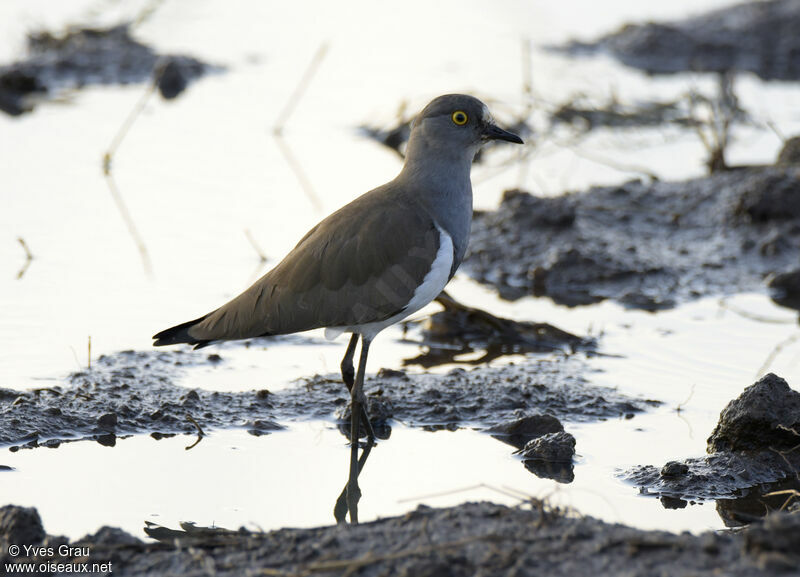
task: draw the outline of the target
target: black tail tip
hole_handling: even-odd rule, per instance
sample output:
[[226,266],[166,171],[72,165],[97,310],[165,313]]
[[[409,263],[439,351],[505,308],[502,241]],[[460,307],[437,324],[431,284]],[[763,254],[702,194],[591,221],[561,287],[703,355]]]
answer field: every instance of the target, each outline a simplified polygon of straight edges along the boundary
[[152,346],[166,346],[176,344],[187,344],[194,345],[195,349],[205,347],[212,341],[199,339],[192,337],[189,333],[189,329],[206,318],[205,316],[180,324],[164,330],[152,336],[155,340]]

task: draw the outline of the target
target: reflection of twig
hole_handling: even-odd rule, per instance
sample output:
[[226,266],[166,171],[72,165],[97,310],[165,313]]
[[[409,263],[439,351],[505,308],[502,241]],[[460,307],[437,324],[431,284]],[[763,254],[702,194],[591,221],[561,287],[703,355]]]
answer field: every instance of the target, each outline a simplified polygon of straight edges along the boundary
[[691,424],[688,419],[685,418],[682,413],[683,409],[689,402],[693,397],[695,390],[696,384],[692,383],[689,394],[686,399],[675,407],[675,411],[680,419],[686,423],[688,430],[689,438],[693,440],[693,429]]
[[484,483],[480,483],[475,485],[439,492],[420,495],[414,497],[410,497],[398,500],[398,503],[402,503],[442,497],[475,490],[476,489],[488,489],[523,502],[527,501],[533,498],[531,495],[511,488],[500,488]]
[[302,166],[293,154],[291,150],[283,137],[281,133],[275,133],[274,137],[280,151],[294,173],[299,183],[317,212],[322,212],[322,205],[309,179],[308,179]]
[[772,363],[782,350],[800,339],[800,334],[795,334],[776,344],[765,360],[764,362],[757,372],[756,378],[761,378],[768,369]]
[[147,249],[136,228],[135,224],[130,215],[110,171],[105,174],[106,183],[113,198],[139,251],[146,274],[152,275],[152,266]]
[[244,232],[246,237],[256,252],[259,257],[260,262],[264,263],[268,260],[262,249],[260,247],[251,233],[249,229],[245,229]]
[[186,416],[187,420],[195,426],[197,430],[197,438],[195,442],[185,448],[185,450],[189,450],[193,448],[199,444],[203,438],[204,438],[205,434],[203,430],[198,423],[191,415],[187,414]]
[[112,162],[119,147],[132,126],[143,110],[158,84],[165,66],[156,66],[155,78],[147,87],[144,93],[133,107],[115,135],[103,156],[103,171],[108,187],[126,225],[139,251],[146,274],[152,274],[152,267],[148,251],[123,200],[112,174]]
[[316,211],[321,212],[322,205],[312,185],[306,176],[301,164],[297,161],[283,138],[283,131],[291,115],[307,89],[313,77],[316,73],[328,49],[327,43],[322,42],[313,58],[277,119],[273,127],[272,132],[280,150],[295,174],[300,184]]
[[25,241],[22,237],[18,237],[17,240],[24,250],[26,259],[25,262],[18,272],[16,277],[18,280],[22,278],[26,272],[30,265],[34,257]]

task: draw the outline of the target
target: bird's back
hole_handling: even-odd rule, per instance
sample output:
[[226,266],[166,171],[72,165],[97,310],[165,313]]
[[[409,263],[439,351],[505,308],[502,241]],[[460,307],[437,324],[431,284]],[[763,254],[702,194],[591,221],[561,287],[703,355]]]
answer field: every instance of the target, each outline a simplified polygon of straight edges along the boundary
[[434,220],[421,202],[415,202],[413,197],[422,198],[421,194],[408,194],[393,181],[360,197],[326,218],[306,234],[291,252],[274,268],[236,298],[185,328],[188,335],[196,342],[250,338],[257,336],[286,334],[324,327],[349,326],[381,321],[396,315],[403,310],[431,268],[439,247],[439,233]]

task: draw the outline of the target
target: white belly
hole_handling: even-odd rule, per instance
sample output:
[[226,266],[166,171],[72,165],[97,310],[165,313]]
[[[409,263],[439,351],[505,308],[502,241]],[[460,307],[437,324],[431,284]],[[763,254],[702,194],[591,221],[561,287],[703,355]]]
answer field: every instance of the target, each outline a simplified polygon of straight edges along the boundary
[[342,327],[330,327],[325,329],[325,338],[334,339],[345,332],[358,333],[371,340],[383,329],[396,323],[421,309],[437,297],[448,283],[454,256],[452,239],[449,234],[437,225],[440,236],[440,245],[435,258],[429,271],[415,291],[407,306],[399,313],[382,321]]

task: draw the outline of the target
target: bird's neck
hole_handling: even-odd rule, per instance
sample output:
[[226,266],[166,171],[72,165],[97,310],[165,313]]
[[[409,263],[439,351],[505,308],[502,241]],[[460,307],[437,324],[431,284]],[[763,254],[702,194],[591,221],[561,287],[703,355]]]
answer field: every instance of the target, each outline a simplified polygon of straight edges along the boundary
[[470,176],[472,161],[477,150],[455,150],[442,146],[437,146],[427,139],[412,136],[406,150],[406,162],[398,178],[404,183],[406,189],[418,191],[418,199],[433,216],[438,226],[442,227],[453,239],[455,256],[454,270],[461,261],[466,251],[471,225],[473,206],[472,190]]
[[462,195],[468,195],[471,203],[471,189],[470,176],[471,166],[477,149],[466,149],[459,147],[448,146],[426,138],[424,134],[413,133],[406,148],[406,160],[400,175],[406,182],[417,183],[424,186],[428,195],[451,197]]

